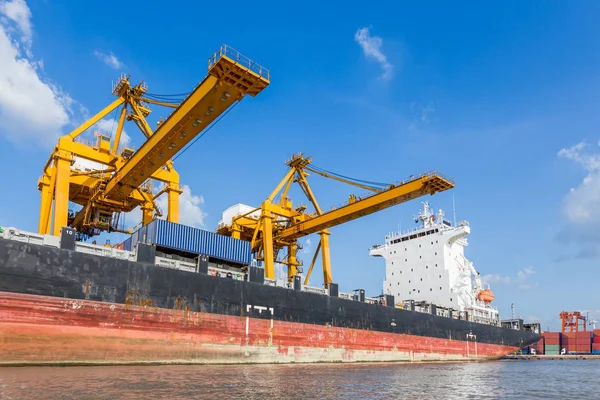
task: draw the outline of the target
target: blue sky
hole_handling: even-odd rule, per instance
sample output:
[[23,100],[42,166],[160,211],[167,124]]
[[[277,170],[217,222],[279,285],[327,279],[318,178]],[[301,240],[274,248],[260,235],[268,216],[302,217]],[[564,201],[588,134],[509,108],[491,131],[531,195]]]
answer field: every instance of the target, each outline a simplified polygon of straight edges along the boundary
[[[149,2],[61,2],[0,0],[0,162],[8,179],[0,205],[0,225],[36,230],[39,201],[36,183],[55,140],[111,101],[110,84],[122,72],[130,73],[134,82],[144,79],[154,93],[186,93],[205,76],[207,57],[225,42],[271,70],[272,85],[256,98],[247,98],[175,163],[186,186],[184,222],[214,230],[223,209],[238,202],[259,205],[286,172],[284,160],[298,151],[312,155],[315,165],[358,178],[391,182],[426,170],[439,169],[456,179],[456,189],[427,199],[450,215],[455,194],[458,220],[467,219],[473,228],[466,254],[491,283],[501,312],[508,317],[511,302],[522,317],[540,319],[545,327],[558,328],[558,313],[563,309],[595,310],[600,320],[599,275],[600,216],[599,49],[597,45],[599,2],[461,2],[381,3],[377,7],[303,2],[292,6],[277,2],[210,4],[191,2],[171,8]],[[413,201],[331,230],[333,275],[344,291],[364,286],[370,294],[380,294],[384,273],[383,260],[368,257],[368,246],[382,242],[386,233],[408,224],[421,205]],[[340,204],[354,189],[312,176],[315,193],[324,207]],[[142,136],[132,124],[125,127],[133,144],[140,144]],[[151,121],[168,114],[155,106]],[[295,191],[295,201],[305,200]],[[311,256],[302,255],[307,265]]]

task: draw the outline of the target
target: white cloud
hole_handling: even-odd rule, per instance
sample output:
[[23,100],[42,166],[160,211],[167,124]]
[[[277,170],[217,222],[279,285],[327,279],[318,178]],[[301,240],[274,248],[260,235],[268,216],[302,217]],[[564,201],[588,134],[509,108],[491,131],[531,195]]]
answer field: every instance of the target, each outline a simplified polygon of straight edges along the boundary
[[585,230],[585,225],[600,223],[600,151],[589,151],[589,145],[584,142],[581,142],[571,147],[561,149],[558,153],[559,157],[574,161],[579,164],[586,170],[587,174],[576,188],[571,188],[564,198],[564,211],[570,223],[581,226],[579,227]]
[[[99,121],[94,125],[92,126],[92,130],[101,132],[105,134],[114,138],[118,124],[118,121],[112,118],[106,118]],[[124,128],[122,131],[120,142],[120,146],[126,146],[131,143],[131,139]]]
[[98,50],[94,50],[94,55],[108,66],[114,69],[120,69],[124,67],[124,64],[118,59],[114,53],[110,51],[108,52],[103,52]]
[[530,288],[537,287],[537,283],[532,283],[528,282],[529,277],[535,273],[534,267],[528,266],[523,269],[518,271],[515,277],[505,275],[495,274],[489,274],[482,277],[481,280],[490,284],[498,284],[505,285],[513,283],[519,283],[519,287],[525,289]]
[[18,31],[22,43],[28,48],[30,47],[32,39],[32,34],[33,32],[31,20],[32,15],[30,10],[25,1],[26,0],[14,0],[10,1],[0,1],[0,15],[4,15],[6,17],[13,23]]
[[508,284],[512,281],[510,276],[505,276],[498,274],[489,274],[482,276],[481,280],[490,284]]
[[[204,227],[204,220],[207,214],[202,211],[201,207],[204,203],[204,200],[202,196],[194,195],[188,185],[181,185],[182,194],[179,197],[179,210],[180,222],[181,224],[195,227]],[[167,218],[168,204],[168,199],[166,195],[162,195],[157,201],[158,205],[163,211],[163,218]]]
[[528,276],[535,274],[533,267],[529,266],[522,270],[518,271],[517,276],[520,281],[527,279]]
[[[42,62],[33,60],[29,47],[32,35],[31,12],[23,0],[14,0],[9,2],[0,2],[0,121],[0,135],[15,143],[31,143],[47,146],[54,144],[71,120],[72,108],[78,104],[58,87],[42,77]],[[20,47],[19,43],[26,43]]]
[[394,66],[388,61],[387,56],[383,53],[381,49],[383,42],[382,38],[377,36],[371,36],[369,29],[367,27],[358,29],[354,36],[354,40],[360,45],[366,58],[372,59],[378,62],[381,66],[383,70],[381,77],[382,80],[387,81],[392,78]]
[[302,251],[303,254],[307,254],[311,252],[312,248],[312,243],[310,238],[307,238],[303,245],[302,246],[303,250]]

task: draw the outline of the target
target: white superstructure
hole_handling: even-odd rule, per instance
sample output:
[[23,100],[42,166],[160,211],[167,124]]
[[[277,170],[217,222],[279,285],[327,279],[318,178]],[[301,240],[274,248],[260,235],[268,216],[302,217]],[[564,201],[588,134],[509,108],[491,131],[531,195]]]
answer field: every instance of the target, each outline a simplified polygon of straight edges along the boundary
[[468,243],[466,237],[470,232],[470,226],[465,220],[453,226],[446,218],[442,210],[434,213],[428,203],[423,202],[423,208],[415,219],[420,227],[409,232],[391,234],[386,237],[385,244],[373,246],[370,250],[370,255],[383,257],[386,261],[386,276],[383,290],[384,294],[394,296],[395,303],[400,305],[412,300],[418,303],[425,303],[467,314],[470,320],[483,323],[499,324],[498,311],[490,305],[493,295],[488,287],[483,287],[478,273],[464,254],[464,250]]

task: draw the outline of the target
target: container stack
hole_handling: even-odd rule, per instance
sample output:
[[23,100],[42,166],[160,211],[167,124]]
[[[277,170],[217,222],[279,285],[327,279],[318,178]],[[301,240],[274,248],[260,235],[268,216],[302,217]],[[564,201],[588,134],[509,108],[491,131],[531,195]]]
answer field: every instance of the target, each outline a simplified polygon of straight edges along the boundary
[[592,345],[592,354],[600,354],[600,330],[594,330],[593,334]]
[[562,336],[560,332],[543,332],[544,346],[544,354],[549,355],[559,355],[561,350],[561,342]]
[[537,342],[530,347],[535,348],[536,354],[541,355],[545,354],[545,339],[543,335],[542,338]]
[[576,352],[579,354],[587,354],[591,353],[592,333],[592,332],[588,331],[584,332],[576,332]]
[[574,353],[576,350],[576,348],[575,333],[567,332],[563,332],[565,333],[562,333],[561,343],[562,347],[566,349],[567,353]]

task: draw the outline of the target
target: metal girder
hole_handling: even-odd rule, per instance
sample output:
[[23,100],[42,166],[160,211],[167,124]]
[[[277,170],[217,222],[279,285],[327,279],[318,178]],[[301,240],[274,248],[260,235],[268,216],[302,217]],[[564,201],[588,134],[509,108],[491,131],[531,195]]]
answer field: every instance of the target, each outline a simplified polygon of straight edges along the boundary
[[370,214],[427,194],[432,194],[453,188],[455,183],[435,173],[426,174],[365,198],[356,201],[313,218],[308,218],[304,221],[296,224],[279,232],[277,238],[284,239],[296,239]]
[[209,74],[157,129],[123,167],[113,177],[108,183],[104,193],[105,197],[113,199],[123,199],[151,175],[176,154],[232,105],[246,94],[255,95],[268,85],[269,81],[254,72],[251,68],[234,61],[224,54],[219,57],[209,69]]

